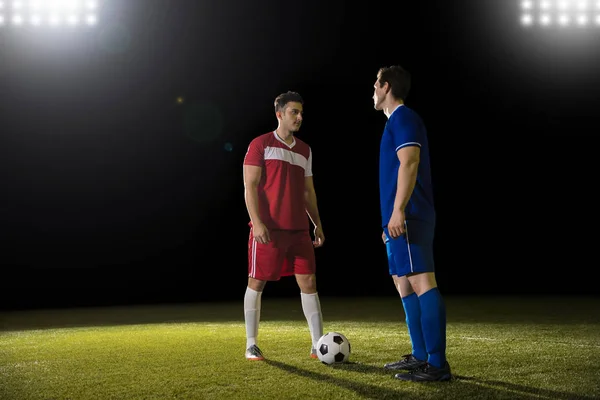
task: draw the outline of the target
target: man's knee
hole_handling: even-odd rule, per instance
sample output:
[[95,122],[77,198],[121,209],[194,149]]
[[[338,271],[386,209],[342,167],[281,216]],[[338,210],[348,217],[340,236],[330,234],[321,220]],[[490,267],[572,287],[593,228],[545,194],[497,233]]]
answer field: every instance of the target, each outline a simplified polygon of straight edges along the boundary
[[264,281],[249,277],[248,280],[248,286],[249,288],[258,292],[262,292],[263,291],[266,284],[266,281]]
[[313,294],[317,292],[316,285],[316,278],[315,274],[310,274],[306,275],[302,274],[296,274],[296,278],[298,285],[300,288],[302,293],[309,294]]
[[437,283],[435,278],[435,274],[432,272],[427,272],[423,273],[419,273],[413,274],[408,276],[408,279],[411,285],[414,290],[419,296],[431,289],[437,287]]

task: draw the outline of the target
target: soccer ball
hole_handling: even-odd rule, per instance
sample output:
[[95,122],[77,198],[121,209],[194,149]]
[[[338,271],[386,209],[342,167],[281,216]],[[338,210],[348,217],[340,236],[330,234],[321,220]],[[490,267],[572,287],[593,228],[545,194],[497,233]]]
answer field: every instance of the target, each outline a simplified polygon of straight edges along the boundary
[[343,363],[348,361],[351,351],[351,346],[349,341],[343,334],[336,332],[328,332],[319,339],[317,343],[316,350],[318,358],[322,363],[329,365]]

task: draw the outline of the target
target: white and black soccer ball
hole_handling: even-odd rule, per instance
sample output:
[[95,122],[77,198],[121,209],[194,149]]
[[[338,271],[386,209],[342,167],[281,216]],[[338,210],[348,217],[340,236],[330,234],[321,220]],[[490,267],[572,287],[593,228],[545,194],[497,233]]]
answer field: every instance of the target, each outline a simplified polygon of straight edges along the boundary
[[351,353],[351,346],[349,341],[346,336],[338,332],[329,332],[325,334],[318,340],[316,350],[318,358],[321,362],[328,365],[335,364],[344,363],[348,361]]

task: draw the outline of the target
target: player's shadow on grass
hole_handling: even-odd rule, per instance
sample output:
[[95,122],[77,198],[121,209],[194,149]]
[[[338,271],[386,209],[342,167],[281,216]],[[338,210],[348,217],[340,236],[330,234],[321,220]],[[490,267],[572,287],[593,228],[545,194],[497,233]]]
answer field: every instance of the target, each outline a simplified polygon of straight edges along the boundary
[[471,377],[458,375],[454,375],[454,381],[465,383],[472,383],[478,392],[482,388],[487,388],[488,390],[492,390],[512,393],[514,399],[521,399],[544,398],[560,400],[597,400],[599,396],[589,396],[540,388],[536,388],[502,381],[481,379],[476,377]]
[[[362,397],[370,399],[391,399],[416,400],[422,398],[422,396],[416,396],[404,390],[399,386],[397,390],[393,390],[373,385],[332,376],[303,369],[284,363],[272,360],[265,360],[266,363],[289,373],[314,380],[320,382],[326,382],[353,391]],[[347,364],[330,366],[336,368],[346,368],[355,363],[345,363]]]
[[[522,399],[549,398],[560,400],[594,400],[599,398],[594,396],[586,396],[546,389],[533,387],[495,380],[488,380],[454,374],[452,381],[448,382],[433,383],[433,385],[446,385],[452,384],[452,391],[459,391],[467,398],[474,398],[481,397],[492,398],[499,397],[499,393],[505,395],[510,393],[513,400]],[[417,383],[399,382],[398,390],[392,390],[358,382],[329,376],[305,370],[279,362],[267,359],[268,363],[288,372],[320,381],[326,381],[354,391],[358,394],[368,398],[387,399],[399,396],[403,399],[416,399],[417,397],[402,390],[402,384],[411,384],[432,385],[430,382]],[[400,371],[389,371],[381,367],[355,362],[345,362],[347,363],[328,365],[327,368],[370,374],[375,374],[392,377]],[[454,385],[461,385],[460,388]]]
[[343,363],[328,365],[328,368],[350,371],[372,374],[386,375],[391,377],[399,371],[392,371],[386,370],[382,367],[365,364],[351,361]]

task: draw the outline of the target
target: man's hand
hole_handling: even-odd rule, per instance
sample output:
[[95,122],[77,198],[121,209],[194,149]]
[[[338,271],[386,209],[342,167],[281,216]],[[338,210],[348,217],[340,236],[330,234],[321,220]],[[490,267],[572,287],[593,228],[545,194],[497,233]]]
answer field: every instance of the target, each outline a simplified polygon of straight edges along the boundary
[[395,209],[392,214],[387,226],[389,234],[392,239],[396,239],[397,238],[405,233],[405,214],[403,210],[397,210]]
[[314,238],[315,238],[313,242],[314,247],[317,248],[323,246],[325,239],[323,231],[321,227],[317,226],[316,226],[314,230]]
[[265,244],[270,242],[270,238],[268,230],[264,223],[252,223],[252,229],[253,237],[256,242],[261,244]]

